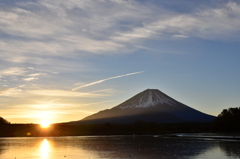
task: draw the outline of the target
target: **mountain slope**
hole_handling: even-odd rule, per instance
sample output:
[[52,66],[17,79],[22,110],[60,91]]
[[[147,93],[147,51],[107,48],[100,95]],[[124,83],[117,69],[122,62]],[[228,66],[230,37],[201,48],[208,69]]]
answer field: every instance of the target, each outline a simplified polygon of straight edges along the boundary
[[168,96],[160,91],[156,89],[147,89],[115,107],[111,109],[104,110],[89,116],[79,121],[71,122],[77,124],[84,123],[88,124],[103,123],[109,122],[110,123],[131,123],[140,120],[147,122],[168,123],[192,122],[210,122],[214,120],[215,116],[208,115],[196,110],[181,103]]

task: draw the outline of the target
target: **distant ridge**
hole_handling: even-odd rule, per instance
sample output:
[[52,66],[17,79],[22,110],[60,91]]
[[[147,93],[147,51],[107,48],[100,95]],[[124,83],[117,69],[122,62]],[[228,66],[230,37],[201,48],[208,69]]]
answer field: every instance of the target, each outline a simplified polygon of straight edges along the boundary
[[145,122],[168,123],[194,122],[212,122],[216,117],[201,112],[183,104],[177,101],[160,91],[156,89],[148,89],[143,91],[122,103],[111,109],[104,110],[89,116],[81,120],[77,121],[69,122],[72,124],[90,124],[113,123],[132,123],[140,120]]

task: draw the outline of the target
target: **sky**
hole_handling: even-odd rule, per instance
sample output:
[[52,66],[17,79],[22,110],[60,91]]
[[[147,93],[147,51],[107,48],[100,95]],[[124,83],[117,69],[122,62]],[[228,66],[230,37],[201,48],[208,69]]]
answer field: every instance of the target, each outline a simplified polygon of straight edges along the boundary
[[51,1],[46,0],[0,0],[0,116],[13,123],[38,123],[46,119],[53,123],[79,120],[96,112],[114,107],[135,95],[147,89],[158,89],[176,100],[202,112],[217,116],[223,109],[240,106],[240,2],[232,0],[183,0],[179,1],[173,0],[58,0]]

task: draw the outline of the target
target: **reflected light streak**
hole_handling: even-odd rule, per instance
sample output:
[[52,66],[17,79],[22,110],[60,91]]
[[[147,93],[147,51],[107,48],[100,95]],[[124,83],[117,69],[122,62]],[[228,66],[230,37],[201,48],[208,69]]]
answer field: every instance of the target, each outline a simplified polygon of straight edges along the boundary
[[48,140],[46,139],[44,139],[41,143],[40,148],[41,158],[44,159],[48,159],[48,156],[50,152],[50,144]]

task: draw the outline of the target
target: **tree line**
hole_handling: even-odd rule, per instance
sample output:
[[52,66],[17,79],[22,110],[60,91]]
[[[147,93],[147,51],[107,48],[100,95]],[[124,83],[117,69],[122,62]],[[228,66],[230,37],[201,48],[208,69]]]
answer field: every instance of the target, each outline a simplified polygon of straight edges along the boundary
[[220,113],[214,121],[213,124],[213,130],[221,132],[240,132],[240,107],[234,107],[236,108],[231,108],[225,109]]

